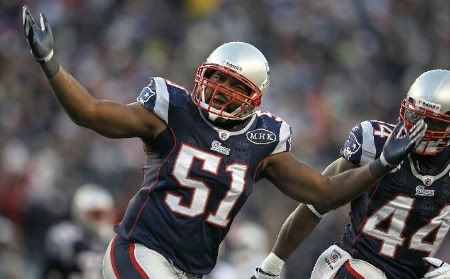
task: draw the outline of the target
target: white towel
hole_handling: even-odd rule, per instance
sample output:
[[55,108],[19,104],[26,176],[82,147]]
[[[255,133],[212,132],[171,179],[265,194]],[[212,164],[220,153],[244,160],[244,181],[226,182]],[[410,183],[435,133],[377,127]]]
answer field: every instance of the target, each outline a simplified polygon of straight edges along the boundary
[[372,279],[387,279],[384,273],[379,269],[373,265],[365,261],[357,259],[353,259],[350,254],[336,245],[332,245],[320,255],[315,265],[311,275],[311,279],[333,279],[339,269],[348,261],[352,268],[361,275],[365,278]]
[[332,279],[335,275],[339,269],[347,260],[352,259],[351,255],[347,252],[336,245],[332,245],[321,254],[317,260],[311,275],[311,279]]

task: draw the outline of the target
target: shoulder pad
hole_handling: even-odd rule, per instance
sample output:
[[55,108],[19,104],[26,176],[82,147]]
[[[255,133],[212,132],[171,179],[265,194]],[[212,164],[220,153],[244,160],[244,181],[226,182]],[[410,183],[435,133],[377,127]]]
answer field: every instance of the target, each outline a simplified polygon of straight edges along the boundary
[[278,142],[275,148],[271,154],[274,154],[287,151],[290,151],[291,147],[291,140],[292,130],[290,125],[281,118],[267,111],[258,110],[254,113],[258,116],[257,117],[261,119],[264,127],[271,130],[277,135]]
[[374,160],[380,156],[385,142],[392,131],[393,125],[385,122],[374,120],[364,121],[352,128],[345,143],[341,151],[341,156],[353,163],[357,165],[364,165]]
[[167,123],[168,122],[169,106],[176,106],[181,103],[184,102],[189,95],[186,89],[161,77],[151,77],[148,85],[143,88],[137,98],[137,102],[139,102],[147,109],[151,111]]

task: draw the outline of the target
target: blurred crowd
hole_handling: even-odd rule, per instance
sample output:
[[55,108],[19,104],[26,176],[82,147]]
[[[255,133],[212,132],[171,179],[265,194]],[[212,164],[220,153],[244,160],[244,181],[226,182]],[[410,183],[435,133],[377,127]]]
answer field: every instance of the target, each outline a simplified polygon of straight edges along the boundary
[[[434,68],[450,68],[450,2],[446,0],[217,0],[157,0],[137,1],[115,0],[42,0],[14,1],[0,1],[0,278],[41,278],[46,235],[50,227],[62,221],[72,219],[71,202],[75,191],[81,184],[94,183],[103,185],[115,197],[115,220],[119,221],[129,199],[140,187],[144,157],[141,141],[135,139],[112,140],[104,138],[72,123],[56,101],[44,76],[30,54],[23,36],[20,7],[26,3],[35,15],[43,11],[52,25],[56,46],[56,55],[64,68],[70,72],[97,97],[126,103],[133,102],[149,76],[160,76],[191,89],[196,68],[216,46],[228,41],[244,41],[254,44],[266,55],[271,69],[272,81],[263,99],[262,108],[283,117],[293,128],[293,151],[298,158],[321,170],[336,158],[350,128],[362,120],[377,119],[392,122],[396,121],[401,100],[416,77],[423,71]],[[210,278],[248,278],[253,269],[268,252],[283,221],[298,204],[281,194],[269,183],[263,181],[256,185],[254,192],[241,212],[224,243],[219,263]],[[328,215],[309,239],[299,248],[288,262],[284,278],[307,278],[318,255],[333,242],[338,241],[348,219],[346,207]],[[450,262],[450,237],[438,256]]]

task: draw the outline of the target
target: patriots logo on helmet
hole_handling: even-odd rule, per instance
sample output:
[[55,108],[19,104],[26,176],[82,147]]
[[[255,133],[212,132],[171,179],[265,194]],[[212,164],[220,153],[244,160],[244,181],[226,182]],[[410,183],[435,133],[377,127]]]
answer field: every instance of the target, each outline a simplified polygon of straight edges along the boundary
[[356,153],[361,149],[361,145],[358,141],[356,137],[353,133],[350,133],[350,135],[345,144],[343,149],[341,151],[342,155],[349,161],[352,156],[352,155]]

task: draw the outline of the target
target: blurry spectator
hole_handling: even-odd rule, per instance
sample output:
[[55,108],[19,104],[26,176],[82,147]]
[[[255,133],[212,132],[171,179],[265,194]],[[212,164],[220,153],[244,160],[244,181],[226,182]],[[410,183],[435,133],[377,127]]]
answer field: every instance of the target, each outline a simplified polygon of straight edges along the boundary
[[26,278],[25,273],[25,262],[22,256],[22,246],[18,229],[12,222],[5,218],[0,215],[0,278],[11,279],[19,279]]
[[101,269],[104,252],[113,234],[113,227],[115,219],[114,210],[114,202],[111,194],[100,185],[90,184],[84,184],[75,193],[72,203],[72,220],[63,221],[51,227],[46,234],[45,249],[45,258],[43,264],[43,273],[42,278],[53,279],[71,279],[75,278],[84,279],[98,279],[103,278]]
[[229,278],[240,279],[248,279],[254,274],[254,266],[259,264],[265,257],[270,250],[269,237],[264,227],[241,216],[236,221],[228,237],[223,244],[222,255],[223,260],[220,260],[211,274],[208,278],[213,279],[225,279]]

